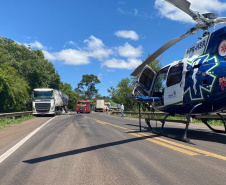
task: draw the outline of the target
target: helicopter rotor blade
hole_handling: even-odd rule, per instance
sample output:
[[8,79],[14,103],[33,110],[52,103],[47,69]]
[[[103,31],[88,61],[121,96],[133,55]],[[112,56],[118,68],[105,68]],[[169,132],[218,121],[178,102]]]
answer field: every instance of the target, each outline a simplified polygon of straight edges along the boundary
[[190,5],[191,3],[189,1],[185,0],[164,0],[170,3],[184,12],[193,18],[193,20],[197,20],[196,19],[198,15],[199,14],[195,12],[190,9]]
[[153,61],[164,52],[169,48],[181,40],[192,34],[193,34],[200,30],[202,28],[196,27],[197,25],[196,26],[192,28],[187,32],[181,36],[172,40],[168,42],[164,45],[161,47],[150,56],[141,64],[131,73],[131,76],[137,76],[142,70],[144,66],[149,64]]
[[184,38],[190,35],[191,34],[187,33],[185,34],[180,37],[174,39],[168,42],[164,45],[161,47],[150,56],[140,65],[135,69],[133,73],[131,73],[131,76],[137,76],[142,70],[144,66],[149,64],[153,61],[165,51],[176,43],[178,42]]
[[221,22],[225,23],[226,21],[226,17],[219,17],[215,20],[217,24],[218,23],[222,23]]

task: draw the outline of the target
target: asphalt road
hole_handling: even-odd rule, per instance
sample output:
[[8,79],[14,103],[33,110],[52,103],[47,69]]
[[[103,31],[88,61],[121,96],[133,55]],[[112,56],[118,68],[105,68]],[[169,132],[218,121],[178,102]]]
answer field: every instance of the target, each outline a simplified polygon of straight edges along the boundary
[[[147,132],[145,123],[142,121],[142,128],[143,132],[139,132],[138,121],[134,119],[117,117],[99,113],[93,113],[89,114],[76,114],[57,116],[51,120],[39,130],[10,155],[0,163],[0,185],[13,185],[60,184],[79,184],[77,185],[88,184],[104,185],[111,184],[128,184],[132,185],[145,184],[197,184],[201,185],[212,184],[226,184],[226,134],[216,134],[210,131],[203,125],[191,125],[188,135],[191,140],[190,144],[160,136]],[[183,134],[184,125],[176,124],[176,129],[173,124],[166,124],[166,131],[173,134]],[[7,146],[3,146],[5,150],[9,148],[8,146],[15,142],[15,138],[10,144],[7,140]],[[3,153],[3,147],[0,150],[0,161]]]

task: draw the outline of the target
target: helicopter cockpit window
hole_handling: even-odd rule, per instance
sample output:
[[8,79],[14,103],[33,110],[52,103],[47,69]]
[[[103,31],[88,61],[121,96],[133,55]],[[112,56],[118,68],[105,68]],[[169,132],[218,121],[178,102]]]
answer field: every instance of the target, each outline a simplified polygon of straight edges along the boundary
[[153,72],[149,69],[145,69],[140,77],[139,81],[142,86],[147,90],[149,90],[151,87],[152,81],[154,76]]
[[167,84],[166,82],[167,87],[169,87],[179,83],[180,81],[181,83],[182,77],[183,67],[183,63],[180,63],[170,68],[169,73],[167,79]]

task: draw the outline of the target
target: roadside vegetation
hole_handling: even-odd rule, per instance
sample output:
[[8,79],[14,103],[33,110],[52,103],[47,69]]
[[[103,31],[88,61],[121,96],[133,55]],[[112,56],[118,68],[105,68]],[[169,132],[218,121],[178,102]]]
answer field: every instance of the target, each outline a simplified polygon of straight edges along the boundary
[[15,118],[6,118],[0,119],[0,129],[8,128],[9,127],[13,125],[22,123],[24,121],[29,120],[35,117],[32,115],[28,115],[24,116]]
[[131,94],[136,78],[129,79],[129,78],[122,79],[115,88],[111,86],[108,90],[111,96],[103,96],[98,93],[98,89],[96,89],[96,84],[100,83],[98,77],[92,74],[84,74],[81,80],[73,90],[71,84],[65,83],[62,82],[58,73],[55,69],[52,63],[45,59],[42,50],[33,50],[30,46],[26,46],[6,38],[0,37],[0,113],[4,113],[26,111],[31,111],[31,101],[32,103],[31,93],[34,88],[43,88],[41,87],[58,89],[69,96],[69,103],[68,108],[75,111],[77,100],[88,99],[94,104],[96,99],[103,99],[107,102],[124,103],[126,110],[132,110],[132,104],[130,100]]

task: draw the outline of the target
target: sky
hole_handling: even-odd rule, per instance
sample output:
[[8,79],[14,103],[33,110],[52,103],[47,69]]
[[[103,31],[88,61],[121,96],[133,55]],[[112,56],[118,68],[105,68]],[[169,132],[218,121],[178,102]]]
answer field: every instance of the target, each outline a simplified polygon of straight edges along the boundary
[[[9,0],[5,1],[1,0],[0,5],[1,9],[0,14],[0,36],[16,41],[20,44],[29,45],[35,50],[38,49],[42,50],[47,60],[53,63],[63,82],[71,84],[72,88],[76,88],[78,83],[82,80],[82,75],[91,74],[97,75],[101,83],[96,86],[102,96],[109,96],[107,89],[111,86],[116,87],[119,82],[125,78],[131,78],[130,73],[146,59],[148,55],[154,52],[168,41],[182,35],[196,24],[190,17],[167,2],[163,0],[143,0],[139,1],[131,0],[30,0],[19,0],[21,1]],[[161,63],[163,66],[168,64],[183,57],[186,49],[196,43],[203,32],[197,34],[191,35],[173,46],[161,55]],[[226,0],[189,0],[191,3],[191,9],[201,13],[214,12],[220,17],[226,16]]]

